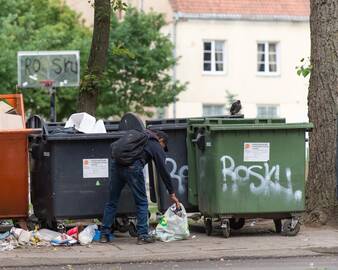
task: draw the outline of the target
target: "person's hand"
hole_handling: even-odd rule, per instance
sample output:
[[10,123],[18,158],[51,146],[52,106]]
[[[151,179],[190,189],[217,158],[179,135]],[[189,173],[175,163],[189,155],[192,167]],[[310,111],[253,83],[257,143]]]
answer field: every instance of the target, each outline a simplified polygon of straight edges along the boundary
[[181,207],[180,208],[180,203],[178,199],[175,194],[176,193],[172,193],[171,195],[170,193],[170,199],[171,199],[174,204],[175,202],[176,208],[176,209],[180,209]]

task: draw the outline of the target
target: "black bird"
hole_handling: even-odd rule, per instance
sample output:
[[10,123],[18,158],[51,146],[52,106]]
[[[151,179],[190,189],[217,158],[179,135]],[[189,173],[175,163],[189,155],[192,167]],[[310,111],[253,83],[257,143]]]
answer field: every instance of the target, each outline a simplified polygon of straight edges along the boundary
[[231,116],[232,115],[236,115],[235,114],[239,113],[242,108],[240,100],[235,101],[231,106],[230,111]]

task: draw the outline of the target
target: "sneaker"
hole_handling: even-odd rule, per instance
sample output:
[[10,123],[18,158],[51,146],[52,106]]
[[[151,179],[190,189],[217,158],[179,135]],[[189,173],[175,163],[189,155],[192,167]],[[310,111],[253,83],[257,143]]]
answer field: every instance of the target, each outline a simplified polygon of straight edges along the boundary
[[149,235],[140,235],[142,236],[138,236],[137,243],[139,245],[145,244],[154,243],[156,239],[153,236]]
[[100,237],[100,243],[107,243],[111,242],[112,239],[111,234],[101,234]]

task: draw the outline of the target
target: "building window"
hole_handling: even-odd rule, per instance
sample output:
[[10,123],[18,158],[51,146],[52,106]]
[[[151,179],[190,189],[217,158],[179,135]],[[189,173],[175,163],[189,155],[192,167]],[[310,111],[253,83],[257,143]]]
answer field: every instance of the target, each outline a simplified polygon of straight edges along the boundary
[[279,57],[278,52],[278,43],[274,42],[261,42],[257,43],[257,71],[258,73],[267,74],[276,74],[279,72],[278,61]]
[[203,104],[203,116],[213,116],[224,115],[225,110],[225,106],[224,104],[220,104],[214,105],[216,104]]
[[262,118],[277,118],[278,116],[278,105],[257,105],[257,117]]
[[203,46],[203,71],[207,73],[224,73],[225,70],[224,65],[224,59],[225,61],[224,52],[224,41],[204,41]]

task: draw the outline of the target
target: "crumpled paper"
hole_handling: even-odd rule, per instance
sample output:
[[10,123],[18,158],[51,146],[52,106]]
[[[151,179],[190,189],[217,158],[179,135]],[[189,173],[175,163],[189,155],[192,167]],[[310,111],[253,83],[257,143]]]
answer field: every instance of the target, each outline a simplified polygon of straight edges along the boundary
[[10,251],[20,246],[19,245],[19,244],[15,237],[13,235],[9,235],[6,239],[2,240],[0,240],[0,251]]

